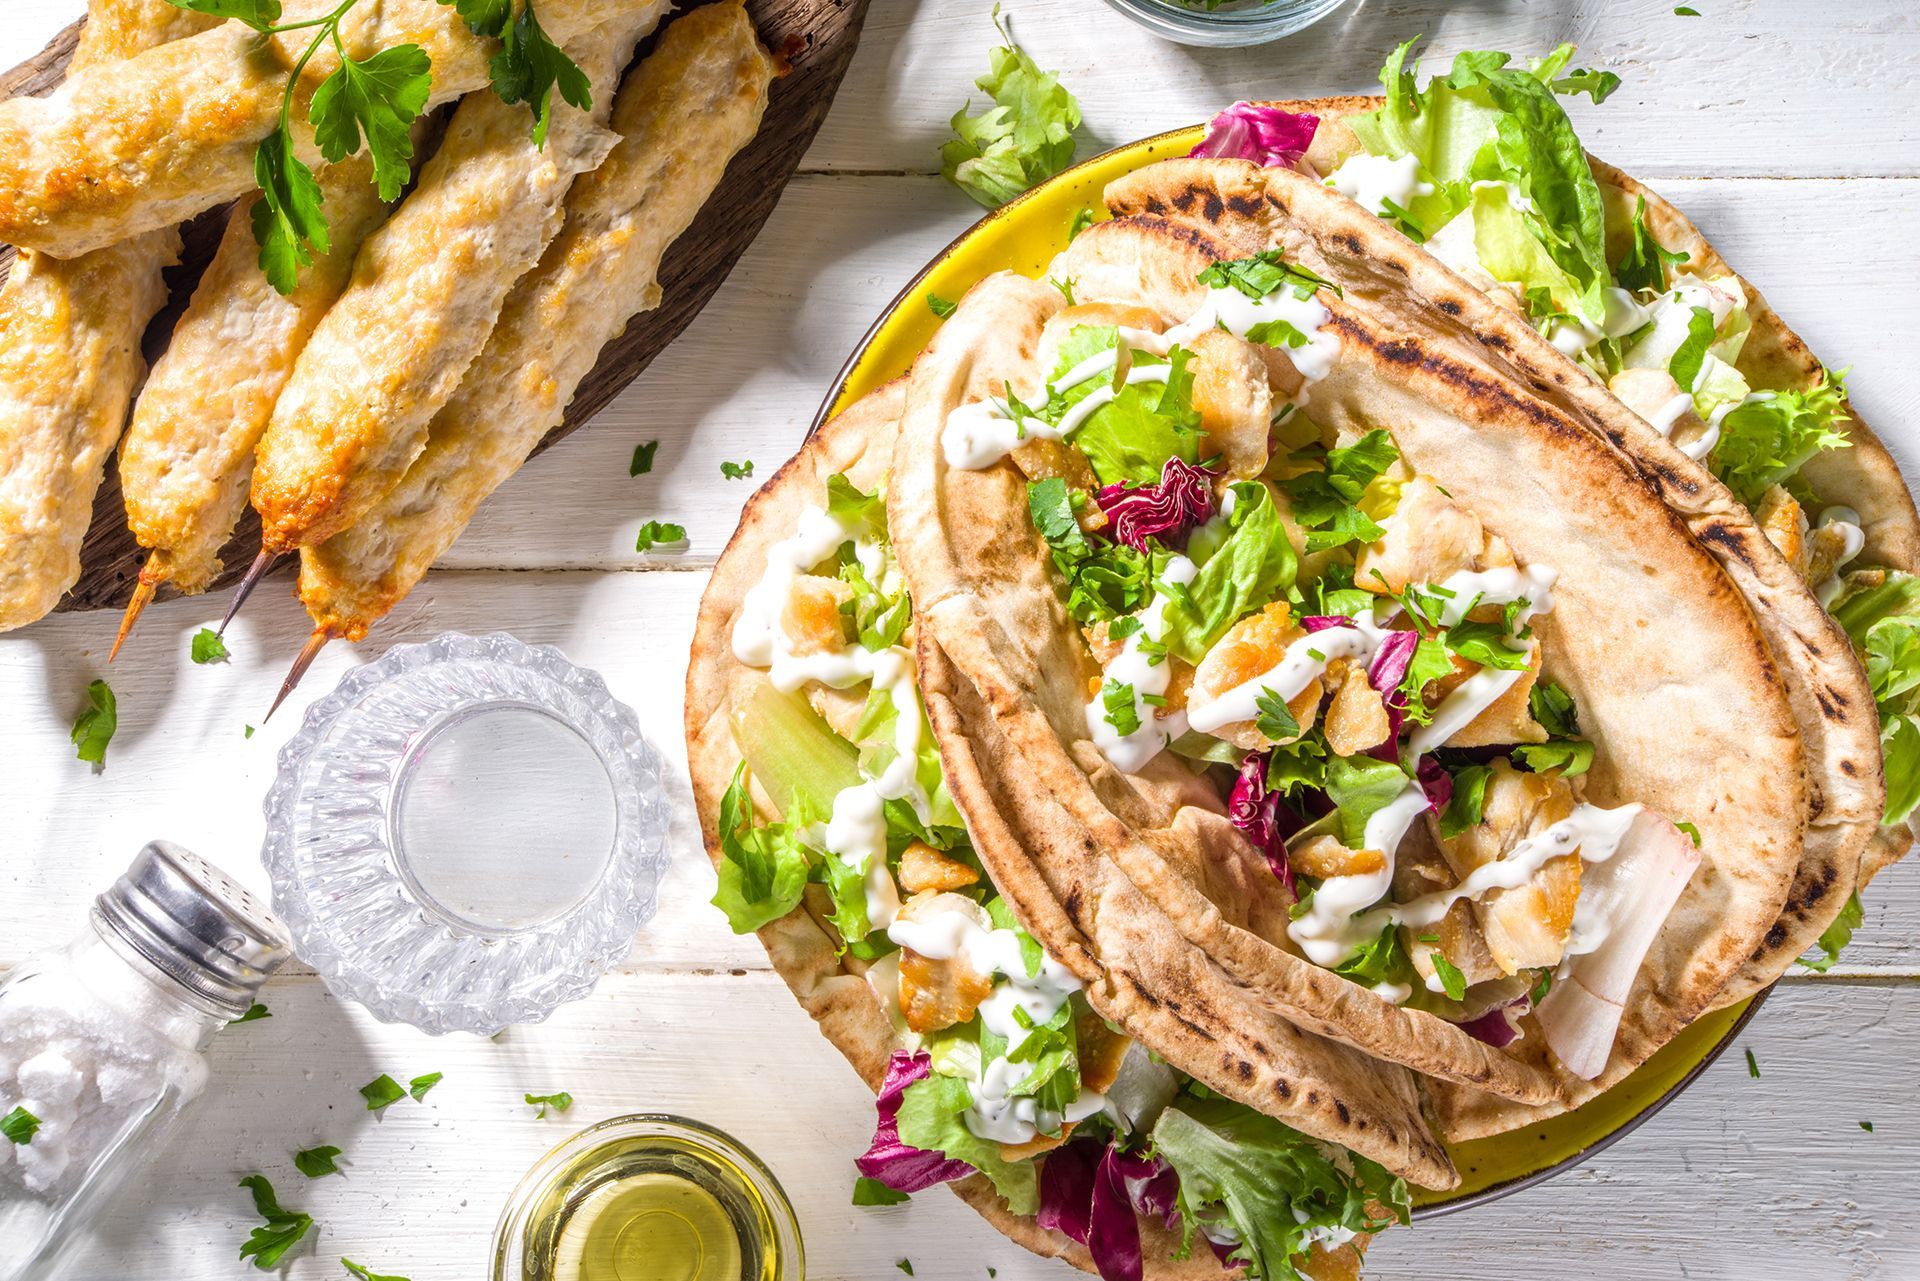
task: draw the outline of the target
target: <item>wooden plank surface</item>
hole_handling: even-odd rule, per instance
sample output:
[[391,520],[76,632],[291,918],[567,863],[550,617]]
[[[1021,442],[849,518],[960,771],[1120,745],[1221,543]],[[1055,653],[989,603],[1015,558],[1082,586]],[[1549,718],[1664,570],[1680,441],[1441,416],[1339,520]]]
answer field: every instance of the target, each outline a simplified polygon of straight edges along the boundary
[[[323,1227],[287,1270],[293,1281],[339,1277],[338,1255],[421,1281],[480,1277],[504,1193],[536,1155],[576,1126],[622,1110],[679,1110],[731,1128],[767,1158],[795,1196],[816,1277],[884,1281],[904,1256],[922,1279],[1066,1278],[999,1239],[949,1196],[925,1195],[904,1210],[860,1211],[846,1205],[850,1158],[866,1140],[871,1104],[770,973],[758,945],[726,933],[677,779],[676,860],[658,918],[593,997],[495,1043],[379,1025],[297,973],[268,988],[276,1018],[225,1033],[216,1049],[217,1084],[194,1134],[161,1156],[161,1174],[115,1214],[76,1276],[220,1278],[254,1275],[234,1258],[252,1217],[235,1180],[257,1168]],[[681,681],[698,591],[752,484],[722,479],[718,462],[751,458],[764,476],[794,446],[848,348],[912,272],[979,212],[930,173],[949,117],[987,63],[990,0],[876,0],[839,101],[761,237],[686,334],[581,435],[507,484],[438,569],[366,646],[324,654],[302,693],[317,697],[351,664],[446,629],[511,632],[601,671],[677,769]],[[1441,52],[1484,45],[1534,50],[1565,36],[1628,82],[1605,107],[1577,109],[1594,148],[1674,196],[1828,359],[1852,367],[1860,406],[1908,463],[1920,461],[1920,372],[1910,354],[1920,267],[1920,126],[1905,105],[1920,77],[1920,12],[1897,0],[1808,7],[1796,0],[1699,0],[1703,18],[1673,17],[1670,2],[1367,0],[1305,37],[1253,52],[1211,53],[1155,44],[1093,0],[1007,0],[1016,32],[1084,101],[1088,139],[1081,151],[1192,120],[1236,97],[1364,90],[1394,40],[1425,30]],[[1743,1037],[1763,1072],[1754,1080],[1736,1051],[1651,1124],[1573,1174],[1496,1205],[1384,1238],[1372,1275],[1440,1281],[1666,1281],[1670,1278],[1899,1281],[1920,1277],[1920,1225],[1910,1211],[1920,1160],[1920,1099],[1911,1060],[1920,1038],[1920,872],[1908,863],[1876,884],[1859,937],[1833,975],[1791,977]],[[220,612],[219,597],[155,605],[129,652],[107,670],[110,616],[70,614],[0,638],[0,792],[11,804],[0,846],[0,967],[79,929],[86,903],[150,836],[179,839],[259,886],[260,801],[300,704],[248,739],[308,623],[282,584],[265,587],[234,629],[232,664],[197,668],[186,659],[188,636]],[[123,725],[101,773],[73,760],[66,734],[89,679],[106,674],[120,695]],[[0,27],[0,66],[19,60],[77,15],[82,0],[13,0]],[[430,1101],[367,1117],[354,1091],[374,1075],[446,1071]],[[682,556],[635,556],[632,528],[651,518],[684,521],[693,544]],[[319,1140],[347,1149],[347,1177],[308,1183],[291,1170],[289,1152]],[[580,1101],[566,1119],[534,1122],[519,1093],[568,1088]],[[626,475],[635,443],[661,440],[654,475]]]

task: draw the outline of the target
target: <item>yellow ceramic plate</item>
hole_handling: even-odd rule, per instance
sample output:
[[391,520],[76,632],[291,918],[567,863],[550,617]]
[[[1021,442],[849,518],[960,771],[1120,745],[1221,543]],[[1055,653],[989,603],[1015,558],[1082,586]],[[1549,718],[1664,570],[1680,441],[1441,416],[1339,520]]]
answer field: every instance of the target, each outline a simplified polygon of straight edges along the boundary
[[[978,280],[1003,269],[1038,277],[1067,242],[1075,217],[1084,209],[1104,218],[1101,192],[1109,182],[1152,161],[1186,154],[1200,139],[1199,125],[1141,140],[1083,162],[982,219],[931,262],[880,317],[851,356],[817,421],[823,421],[871,390],[904,373],[940,324],[926,301],[928,294],[955,302]],[[1687,1085],[1733,1041],[1762,998],[1757,997],[1697,1020],[1618,1087],[1569,1114],[1495,1138],[1451,1145],[1463,1183],[1447,1193],[1418,1194],[1415,1203],[1425,1215],[1441,1214],[1507,1195],[1577,1164],[1645,1120]]]

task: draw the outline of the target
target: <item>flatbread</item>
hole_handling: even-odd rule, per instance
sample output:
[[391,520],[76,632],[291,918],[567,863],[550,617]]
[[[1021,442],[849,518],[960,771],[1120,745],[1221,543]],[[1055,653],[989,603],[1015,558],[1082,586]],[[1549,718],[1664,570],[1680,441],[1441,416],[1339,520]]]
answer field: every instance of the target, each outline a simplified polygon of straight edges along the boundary
[[[1352,1148],[1424,1186],[1451,1187],[1458,1177],[1423,1114],[1423,1095],[1413,1077],[1270,1018],[1269,1042],[1253,1041],[1250,1055],[1229,1054],[1213,1041],[1200,1041],[1180,1022],[1178,1003],[1153,1000],[1118,986],[1087,992],[1093,1007],[1197,1078],[1230,1083],[1234,1092],[1302,1131]],[[693,792],[708,853],[719,860],[717,821],[720,801],[740,760],[728,718],[734,699],[748,697],[767,676],[733,658],[728,637],[745,595],[763,573],[766,548],[790,533],[801,510],[822,496],[827,476],[840,472],[868,491],[885,479],[907,386],[904,377],[871,392],[821,428],[755,495],[715,569],[699,611],[687,682],[685,720]],[[830,928],[804,905],[758,932],[770,960],[801,1004],[869,1086],[877,1091],[899,1041],[887,1014],[857,966],[838,957]],[[1085,1247],[1008,1210],[985,1178],[977,1175],[949,1186],[1007,1237],[1037,1254],[1065,1260],[1085,1272],[1097,1271]],[[1063,910],[1036,874],[995,881],[1024,923],[1083,977],[1099,967],[1065,941],[1056,923]],[[1204,1281],[1232,1275],[1205,1249],[1182,1261],[1172,1258],[1178,1243],[1157,1221],[1140,1221],[1148,1277],[1156,1281]],[[990,795],[977,793],[988,772],[953,757],[955,792],[974,787],[963,805],[969,816],[1005,827]],[[939,693],[928,694],[929,712],[938,720],[970,696],[937,652],[921,646],[922,660],[934,664]],[[1205,972],[1206,959],[1184,948],[1183,963]]]
[[[1806,823],[1804,750],[1785,690],[1745,600],[1652,489],[1614,450],[1492,366],[1483,347],[1405,289],[1382,223],[1304,178],[1304,202],[1325,198],[1287,257],[1349,285],[1344,301],[1321,294],[1344,350],[1333,374],[1312,386],[1311,416],[1325,428],[1390,426],[1409,461],[1471,507],[1523,559],[1559,567],[1555,612],[1540,621],[1551,676],[1572,691],[1599,749],[1586,794],[1601,805],[1636,800],[1700,827],[1708,853],[1644,965],[1607,1069],[1597,1086],[1488,1046],[1434,1016],[1396,1006],[1288,951],[1263,861],[1219,815],[1220,798],[1165,754],[1136,776],[1116,773],[1087,738],[1084,709],[1088,678],[1099,670],[1053,594],[1047,553],[1026,512],[1024,477],[1008,462],[976,472],[948,467],[939,445],[946,414],[988,377],[1023,382],[1041,324],[1060,305],[1052,287],[1011,276],[990,277],[967,296],[917,365],[893,472],[889,519],[922,624],[985,699],[1036,787],[1045,787],[1097,843],[1097,848],[1242,986],[1240,1006],[1277,1008],[1298,1025],[1439,1078],[1548,1111],[1563,1110],[1623,1076],[1706,1008],[1781,911]],[[1233,242],[1193,223],[1141,216],[1084,230],[1052,269],[1075,279],[1078,298],[1145,305],[1174,322],[1195,313],[1205,293],[1194,277],[1212,260],[1241,256]],[[989,841],[978,849],[995,874],[1012,853]],[[1239,162],[1213,162],[1257,183],[1260,171]],[[1040,861],[1068,856],[1055,845],[1032,851]],[[1218,218],[1233,217],[1233,199],[1220,199]]]

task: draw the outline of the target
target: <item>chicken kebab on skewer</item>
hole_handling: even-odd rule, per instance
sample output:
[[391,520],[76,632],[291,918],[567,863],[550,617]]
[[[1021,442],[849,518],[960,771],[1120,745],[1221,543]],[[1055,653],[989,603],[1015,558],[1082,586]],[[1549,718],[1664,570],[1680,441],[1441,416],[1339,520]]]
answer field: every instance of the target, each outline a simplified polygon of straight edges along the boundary
[[[167,297],[161,270],[178,262],[179,232],[167,226],[74,258],[58,259],[28,250],[19,251],[0,295],[0,483],[0,632],[43,618],[80,576],[80,553],[107,454],[119,436],[144,365],[140,349],[142,334]],[[164,0],[93,0],[69,68],[76,75],[209,29],[219,20],[175,7]]]
[[604,345],[622,332],[632,316],[658,305],[661,258],[715,189],[728,162],[757,132],[776,65],[761,46],[741,3],[697,7],[670,26],[656,49],[627,80],[614,107],[613,126],[620,140],[601,168],[577,181],[566,202],[566,225],[537,268],[515,287],[483,352],[450,402],[432,420],[425,447],[400,482],[349,528],[303,549],[299,593],[317,626],[274,702],[279,706],[329,639],[358,640],[406,595],[465,527],[482,500],[519,468],[542,438],[555,426]]
[[485,342],[515,281],[534,266],[561,226],[563,198],[577,176],[598,167],[615,139],[604,127],[619,72],[667,7],[666,0],[624,1],[618,17],[566,46],[589,79],[592,106],[585,110],[557,103],[545,138],[529,134],[525,112],[490,93],[471,95],[457,107],[438,152],[423,168],[417,185],[386,222],[366,237],[345,291],[320,320],[276,403],[255,455],[250,495],[263,525],[263,548],[240,585],[228,618],[276,556],[347,528],[390,488],[424,446],[428,422],[447,401]]

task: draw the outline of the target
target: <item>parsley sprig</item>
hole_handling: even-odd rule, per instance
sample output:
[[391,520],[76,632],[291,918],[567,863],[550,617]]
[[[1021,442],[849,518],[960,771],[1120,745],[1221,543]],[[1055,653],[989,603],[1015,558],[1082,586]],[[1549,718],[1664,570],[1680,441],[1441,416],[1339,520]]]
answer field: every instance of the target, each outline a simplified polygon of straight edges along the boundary
[[241,1180],[239,1185],[251,1191],[257,1211],[266,1222],[250,1231],[248,1240],[240,1247],[239,1257],[244,1260],[251,1257],[256,1268],[265,1271],[275,1269],[284,1255],[313,1227],[313,1218],[307,1213],[284,1209],[278,1202],[273,1187],[265,1177],[255,1174]]
[[[276,290],[287,295],[296,287],[299,270],[331,249],[320,184],[297,154],[292,119],[296,88],[309,62],[329,43],[339,56],[338,67],[316,88],[307,110],[316,145],[327,162],[336,163],[366,147],[374,165],[374,180],[384,201],[397,198],[413,170],[412,124],[424,111],[432,90],[432,59],[421,46],[407,41],[359,59],[350,56],[340,34],[341,22],[360,0],[344,0],[322,16],[283,24],[281,0],[168,0],[182,9],[239,21],[265,36],[308,30],[314,33],[287,76],[275,129],[255,149],[255,177],[261,193],[250,215],[262,270]],[[524,0],[516,16],[511,0],[438,0],[453,7],[475,35],[501,41],[502,47],[488,65],[494,91],[505,103],[526,103],[533,112],[535,145],[544,146],[550,121],[553,89],[574,106],[585,110],[591,103],[590,79],[540,28],[532,0]]]

